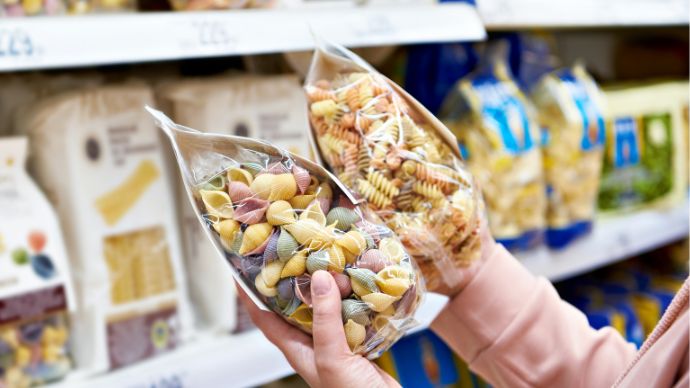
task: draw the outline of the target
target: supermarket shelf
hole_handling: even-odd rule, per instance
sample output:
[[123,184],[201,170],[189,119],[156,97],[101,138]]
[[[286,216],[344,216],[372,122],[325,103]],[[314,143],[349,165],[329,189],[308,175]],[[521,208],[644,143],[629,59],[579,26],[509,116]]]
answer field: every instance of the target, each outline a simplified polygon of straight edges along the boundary
[[596,27],[651,26],[663,26],[688,25],[690,16],[690,3],[686,0],[563,0],[552,1],[531,0],[477,0],[478,8],[487,29],[492,30],[503,30],[529,28],[563,28]]
[[305,50],[314,48],[313,32],[325,38],[349,47],[371,46],[393,44],[473,40],[483,39],[486,34],[475,7],[464,3],[431,5],[306,7],[295,9],[248,10],[208,12],[179,12],[47,17],[4,19],[0,27],[0,71],[8,71],[43,68],[70,67],[122,63]]
[[596,269],[653,249],[673,241],[688,237],[689,229],[689,218],[688,201],[681,205],[665,210],[646,210],[626,215],[598,220],[591,235],[575,243],[562,251],[552,251],[542,248],[535,251],[523,253],[516,255],[532,273],[546,277],[552,281],[558,281]]
[[[115,387],[132,388],[159,387],[256,386],[292,374],[293,370],[279,351],[257,330],[237,336],[227,337],[203,337],[172,353],[118,371],[93,378],[73,376],[56,387]],[[598,221],[591,235],[560,252],[555,252],[542,249],[518,255],[522,262],[534,273],[548,278],[553,281],[560,280],[601,267],[689,235],[688,202],[665,211],[648,210]],[[415,317],[420,324],[413,332],[427,327],[447,302],[447,298],[436,294],[427,294]]]

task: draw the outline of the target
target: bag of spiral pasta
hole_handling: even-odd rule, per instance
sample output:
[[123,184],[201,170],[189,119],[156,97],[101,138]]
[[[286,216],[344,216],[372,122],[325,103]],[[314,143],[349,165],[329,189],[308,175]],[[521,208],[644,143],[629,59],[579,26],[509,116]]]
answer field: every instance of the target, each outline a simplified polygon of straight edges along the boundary
[[546,243],[553,248],[563,248],[572,241],[591,231],[596,206],[606,133],[602,92],[580,63],[570,68],[564,68],[548,74],[539,81],[532,93],[532,99],[539,112],[538,118],[544,132],[543,153],[548,205],[547,220]]
[[328,44],[316,51],[304,88],[308,97],[312,139],[316,154],[334,174],[358,196],[367,200],[367,205],[395,231],[424,273],[427,286],[430,290],[452,289],[460,284],[462,273],[452,269],[465,267],[480,255],[481,247],[479,229],[482,212],[481,194],[462,161],[455,138],[442,123],[400,87],[379,73],[355,54],[339,46]]
[[459,81],[446,98],[440,116],[457,137],[470,170],[481,186],[487,209],[490,229],[496,240],[510,250],[523,250],[531,248],[542,242],[545,224],[546,192],[542,169],[542,157],[540,148],[541,134],[530,105],[511,76],[504,55],[505,46],[496,44],[488,48],[484,60],[474,72]]
[[342,299],[342,317],[348,343],[353,351],[369,358],[376,358],[414,324],[413,315],[420,301],[424,287],[411,258],[391,230],[380,224],[375,215],[360,207],[338,180],[317,164],[262,141],[234,136],[200,132],[175,124],[161,112],[149,109],[172,143],[187,191],[198,218],[219,254],[230,263],[237,282],[259,307],[272,310],[306,332],[311,332],[312,317],[310,287],[310,275],[318,270],[329,270],[338,285]]

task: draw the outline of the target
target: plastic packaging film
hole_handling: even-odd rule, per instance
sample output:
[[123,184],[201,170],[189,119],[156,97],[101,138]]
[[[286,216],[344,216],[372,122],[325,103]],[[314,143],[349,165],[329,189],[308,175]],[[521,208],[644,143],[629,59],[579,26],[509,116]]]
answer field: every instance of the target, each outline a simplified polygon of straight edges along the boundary
[[569,242],[591,230],[597,199],[606,131],[605,126],[603,96],[595,82],[586,72],[582,65],[578,64],[573,67],[556,71],[544,77],[537,85],[532,94],[532,99],[539,112],[539,119],[545,138],[543,149],[545,178],[547,183],[547,195],[548,203],[546,240],[549,246],[558,248],[566,246]]
[[312,318],[310,288],[310,275],[318,270],[329,270],[336,281],[342,297],[342,317],[348,343],[354,352],[374,358],[386,349],[414,323],[412,316],[419,303],[424,287],[411,258],[391,230],[378,223],[375,215],[359,207],[336,179],[320,166],[261,141],[240,137],[199,132],[175,124],[160,112],[149,109],[171,140],[190,199],[205,230],[220,254],[229,261],[237,281],[259,307],[271,309],[305,332],[311,332]]
[[465,267],[481,254],[479,229],[482,212],[481,195],[461,159],[455,138],[436,118],[398,86],[377,72],[361,59],[344,48],[328,44],[321,47],[315,54],[305,87],[309,103],[309,112],[315,152],[350,190],[367,201],[368,207],[377,213],[401,239],[424,273],[429,290],[456,288],[462,280],[462,273],[453,269]]
[[488,213],[490,229],[496,240],[512,250],[529,249],[541,242],[544,228],[546,203],[540,146],[540,132],[527,101],[511,78],[505,62],[500,57],[502,46],[498,45],[492,48],[476,71],[460,80],[447,97],[442,108],[441,117],[457,137],[469,167],[482,189]]

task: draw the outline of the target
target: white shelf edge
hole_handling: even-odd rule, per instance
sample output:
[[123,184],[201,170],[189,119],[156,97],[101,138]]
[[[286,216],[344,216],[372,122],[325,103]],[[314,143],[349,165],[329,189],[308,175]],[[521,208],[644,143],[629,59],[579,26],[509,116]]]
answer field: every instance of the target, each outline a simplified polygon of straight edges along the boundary
[[548,2],[537,0],[477,0],[479,12],[487,30],[504,30],[534,28],[579,28],[602,27],[667,26],[687,26],[690,21],[690,6],[688,0],[561,0]]
[[[240,387],[260,385],[290,375],[294,372],[281,353],[258,330],[234,336],[218,337],[203,336],[171,353],[110,373],[90,378],[76,374],[53,387],[85,388],[94,386],[120,388],[176,387],[179,385],[163,385],[179,382],[185,387],[235,386]],[[561,251],[555,252],[543,248],[517,255],[523,264],[535,274],[557,281],[598,268],[646,251],[688,235],[688,201],[667,210],[647,210],[596,221],[593,233]],[[419,325],[411,333],[426,329],[447,302],[447,297],[429,293],[415,315]]]
[[552,281],[562,280],[611,264],[688,236],[689,230],[689,218],[688,201],[664,210],[644,210],[628,214],[597,220],[591,234],[561,251],[551,251],[545,248],[517,254],[518,259],[535,275],[543,276]]
[[392,44],[482,40],[486,34],[475,7],[463,2],[433,5],[412,5],[390,6],[281,8],[265,10],[141,13],[107,15],[65,16],[3,19],[0,30],[0,71],[10,71],[45,68],[91,66],[95,65],[251,54],[307,50],[314,48],[312,31],[322,37],[349,47],[356,47]]

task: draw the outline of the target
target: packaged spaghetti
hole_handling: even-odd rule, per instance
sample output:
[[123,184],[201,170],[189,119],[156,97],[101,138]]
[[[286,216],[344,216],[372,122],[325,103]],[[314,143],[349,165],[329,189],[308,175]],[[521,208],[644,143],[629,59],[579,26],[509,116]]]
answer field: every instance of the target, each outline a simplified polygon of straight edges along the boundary
[[269,308],[306,332],[311,332],[312,318],[310,287],[310,275],[319,270],[329,270],[337,283],[342,299],[342,318],[348,343],[352,351],[374,359],[401,336],[413,321],[412,316],[419,302],[423,288],[411,259],[391,230],[376,222],[374,215],[359,207],[337,180],[316,164],[261,141],[240,137],[199,132],[174,124],[159,111],[150,111],[171,139],[191,202],[207,234],[223,259],[227,259],[240,285],[261,308]]
[[[161,88],[158,93],[159,100],[173,112],[175,121],[183,125],[195,128],[206,128],[217,133],[244,136],[261,139],[302,156],[309,154],[308,139],[304,129],[308,125],[304,105],[304,97],[298,78],[292,75],[262,76],[237,75],[186,79],[170,83]],[[179,179],[178,188],[178,203],[180,207],[181,227],[186,255],[185,262],[190,282],[190,291],[203,326],[212,330],[223,332],[233,331],[241,316],[236,300],[235,286],[231,279],[230,268],[216,257],[213,246],[207,242],[194,210],[187,200],[184,185]]]
[[542,242],[545,219],[546,201],[540,145],[540,131],[526,99],[512,78],[505,62],[501,57],[501,45],[490,48],[476,71],[459,81],[446,98],[441,115],[444,121],[456,136],[472,173],[481,187],[488,212],[490,229],[497,241],[512,250],[528,249]]
[[605,122],[603,96],[595,82],[587,73],[582,65],[578,64],[573,67],[555,71],[542,78],[532,93],[532,99],[538,111],[539,122],[544,132],[543,159],[548,201],[546,243],[555,248],[562,248],[578,237],[590,232],[595,212],[605,137]]
[[69,313],[75,308],[68,260],[58,220],[47,200],[25,171],[28,144],[25,137],[0,138],[0,267],[0,376],[0,387],[25,387],[47,383],[63,377],[71,369]]
[[687,83],[664,82],[651,84],[633,85],[623,85],[605,89],[609,114],[606,137],[606,151],[604,159],[598,202],[599,208],[603,210],[631,209],[651,205],[669,205],[682,199],[687,188],[687,151],[683,144],[685,140],[684,107],[687,103]]
[[467,266],[480,252],[479,224],[481,211],[480,193],[463,164],[454,137],[438,120],[403,90],[380,74],[360,58],[343,48],[329,45],[316,51],[305,88],[308,98],[313,144],[317,149],[316,153],[347,187],[358,196],[367,200],[367,206],[378,214],[398,235],[423,271],[429,290],[458,287],[462,274],[452,268]]
[[77,287],[77,298],[80,308],[75,312],[73,352],[79,368],[91,373],[128,365],[174,349],[185,337],[191,322],[170,181],[166,172],[158,132],[143,109],[143,105],[152,103],[153,97],[149,88],[142,85],[101,86],[83,91],[56,95],[35,105],[23,119],[22,130],[32,138],[32,166],[36,177],[60,215]]

